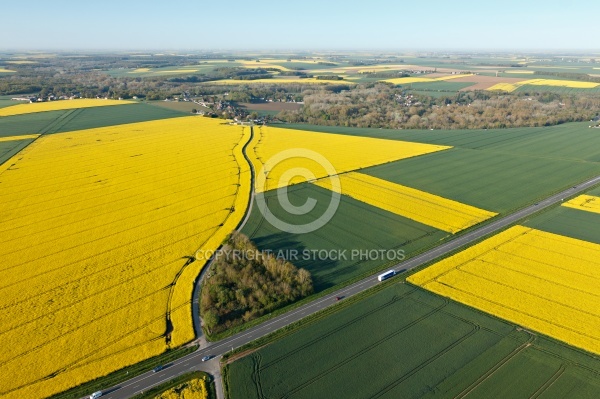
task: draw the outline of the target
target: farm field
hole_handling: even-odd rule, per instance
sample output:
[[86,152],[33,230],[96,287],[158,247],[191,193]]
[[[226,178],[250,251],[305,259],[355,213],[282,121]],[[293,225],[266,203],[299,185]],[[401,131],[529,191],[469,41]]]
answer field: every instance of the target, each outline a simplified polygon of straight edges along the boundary
[[510,92],[514,91],[522,86],[537,86],[566,88],[587,89],[594,89],[599,87],[600,83],[567,80],[547,79],[530,79],[515,83],[499,83],[487,89],[488,90],[500,90]]
[[[2,137],[0,137],[0,165],[9,159],[28,145],[35,139],[32,138],[26,138],[19,140],[6,140]],[[29,137],[24,135],[23,137]]]
[[0,336],[12,345],[6,347],[0,357],[0,394],[3,398],[44,397],[142,360],[189,341],[194,336],[191,309],[192,286],[205,261],[201,256],[190,262],[198,249],[215,249],[241,219],[249,197],[250,181],[249,168],[241,153],[241,146],[251,137],[248,128],[223,125],[221,121],[198,117],[183,117],[47,135],[43,136],[0,167],[0,179],[3,188],[0,197],[1,232],[0,255],[4,261],[0,273],[0,305],[3,315],[0,325]]
[[548,196],[553,193],[586,179],[600,174],[600,163],[587,162],[503,153],[493,151],[454,148],[435,154],[428,154],[417,158],[404,160],[364,169],[362,173],[402,185],[410,187],[496,213],[505,213]]
[[66,114],[69,111],[63,110],[52,111],[19,115],[3,117],[0,117],[0,137],[8,136],[27,135],[37,133],[43,133],[45,128]]
[[8,107],[0,108],[0,117],[25,114],[52,111],[74,109],[92,107],[113,106],[118,105],[131,104],[131,101],[119,100],[89,99],[77,99],[75,100],[64,100],[48,102],[19,104]]
[[448,75],[434,78],[430,77],[404,77],[400,78],[388,79],[382,81],[387,82],[397,85],[403,85],[415,83],[437,83],[441,81],[451,80],[453,79],[469,77],[471,74],[451,74],[453,75]]
[[540,230],[593,243],[600,244],[600,214],[585,211],[564,206],[561,206],[556,208],[535,217],[525,222],[524,225]]
[[19,104],[19,102],[13,101],[9,99],[1,99],[0,97],[0,108],[4,108],[5,107]]
[[202,63],[183,66],[175,66],[155,68],[145,67],[132,69],[124,68],[105,71],[108,75],[115,77],[149,77],[187,75],[195,75],[212,71],[218,67],[224,67],[239,66],[239,64],[229,63],[225,60],[221,60],[220,62],[214,63]]
[[189,101],[153,101],[148,103],[148,104],[152,106],[157,107],[164,109],[176,111],[183,113],[189,114],[191,111],[195,109],[199,111],[209,111],[209,109],[193,102]]
[[44,130],[44,134],[58,133],[96,128],[108,126],[128,124],[188,116],[187,114],[173,110],[168,110],[141,103],[131,103],[126,105],[122,105],[118,107],[95,107],[78,109],[66,112],[71,112],[51,126],[47,126]]
[[596,196],[586,195],[581,195],[569,201],[564,203],[563,206],[581,210],[584,211],[598,213],[600,214],[600,197]]
[[207,380],[200,378],[193,378],[178,385],[154,397],[154,399],[209,399],[209,394],[207,386]]
[[[326,134],[296,130],[284,129],[273,127],[260,127],[254,131],[256,137],[249,151],[249,156],[256,169],[257,177],[256,190],[260,192],[306,181],[302,176],[293,176],[287,181],[285,173],[295,168],[307,168],[317,178],[350,171],[401,159],[420,156],[424,154],[446,150],[451,147],[437,145],[385,140],[362,137],[354,137],[342,135]],[[313,159],[316,152],[332,165],[335,170],[327,170],[321,159]],[[276,158],[282,154],[287,154],[285,159],[280,162]]]
[[[453,234],[479,223],[496,215],[495,213],[487,211],[411,188],[403,186],[356,172],[349,172],[339,176],[341,189],[339,192],[371,205]],[[319,186],[332,190],[330,179],[326,178],[313,183]]]
[[401,283],[389,286],[370,296],[298,329],[281,339],[261,348],[228,365],[228,389],[232,399],[247,399],[267,397],[318,398],[347,397],[357,398],[462,397],[466,395],[477,398],[502,397],[530,397],[537,393],[547,398],[565,397],[594,398],[600,388],[600,363],[598,359],[557,343],[515,328],[507,323],[414,287]]
[[515,226],[459,253],[443,260],[409,277],[407,281],[439,294],[453,299],[593,353],[600,354],[600,318],[597,289],[600,283],[600,244],[593,243],[522,226]]
[[[509,84],[512,83],[517,83],[525,79],[519,77],[518,77],[513,74],[508,74],[504,77],[500,76],[480,74],[462,77],[457,78],[452,81],[454,83],[471,83],[471,85],[461,89],[461,90],[465,91],[480,90],[487,90],[496,84],[501,83]],[[526,79],[530,79],[532,75],[527,75]]]
[[188,115],[181,112],[154,107],[150,105],[138,103],[131,103],[115,107],[97,107],[52,111],[11,116],[0,118],[0,137],[4,135],[16,135],[36,133],[48,134],[87,129],[116,125],[179,117]]
[[553,85],[554,86],[546,85],[534,85],[524,84],[526,85],[521,85],[514,90],[515,92],[524,93],[542,93],[547,92],[565,94],[596,94],[600,93],[600,85],[592,88],[587,88],[567,86]]
[[[262,250],[280,251],[285,256],[297,251],[299,259],[290,259],[295,266],[305,268],[311,273],[314,287],[317,292],[341,283],[381,266],[386,261],[379,258],[352,256],[351,250],[380,250],[391,251],[404,250],[406,255],[447,238],[450,234],[407,218],[392,213],[346,196],[342,196],[338,209],[331,220],[319,229],[310,233],[293,235],[279,230],[263,218],[255,202],[248,221],[242,231]],[[293,224],[301,224],[310,223],[325,212],[331,197],[329,190],[307,183],[301,183],[288,188],[288,196],[291,203],[297,206],[304,204],[311,197],[317,201],[314,210],[307,214],[298,216],[285,211],[277,199],[275,190],[265,193],[266,203],[272,213],[285,222]],[[332,255],[303,258],[303,251],[316,251],[334,251]],[[337,257],[337,250],[345,251],[345,257]]]
[[[598,155],[598,148],[589,144],[597,140],[583,124],[572,124],[557,128],[517,129],[494,131],[488,136],[486,131],[462,131],[442,132],[420,131],[397,131],[374,129],[322,128],[350,136],[362,133],[381,138],[415,141],[420,139],[431,144],[448,144],[473,148],[456,147],[411,158],[360,169],[360,174],[395,188],[406,187],[416,190],[431,198],[441,197],[453,203],[465,204],[491,213],[507,213],[584,179],[600,173],[600,164],[592,162]],[[403,248],[408,255],[449,237],[438,224],[436,229],[428,226],[423,220],[411,221],[419,226],[416,230],[408,224],[409,214],[396,215],[393,210],[406,204],[386,201],[382,193],[362,202],[344,195],[341,206],[329,225],[316,232],[292,236],[273,227],[262,217],[255,205],[245,232],[261,249],[282,250],[290,249],[353,248]],[[326,260],[313,262],[300,261],[297,266],[307,268],[312,274],[318,291],[384,265],[384,261],[336,261]],[[266,195],[268,207],[275,215],[288,223],[299,224],[314,220],[324,212],[325,205],[316,208],[301,219],[284,211],[278,202],[274,191],[268,191]],[[329,204],[331,194],[312,184],[301,184],[290,189],[290,201],[300,207],[310,197]],[[376,226],[390,225],[390,231],[371,229],[369,219],[363,219],[365,211],[350,211],[346,204],[352,204],[357,209],[377,210],[379,214]],[[564,133],[580,136],[582,140],[588,140],[587,148],[577,139],[572,148],[565,148]],[[277,134],[283,144],[271,146],[275,149],[284,148],[286,143],[292,143],[287,137]],[[340,177],[343,191],[345,182],[353,173],[341,173]],[[343,171],[367,166],[361,163],[345,168],[336,167]],[[345,149],[344,154],[355,160],[347,145],[339,145]],[[540,154],[535,156],[534,147],[539,142]],[[501,151],[486,150],[495,146],[502,147]],[[323,184],[329,189],[329,179],[323,179]],[[301,148],[311,141],[303,138]],[[254,159],[255,166],[260,164]]]
[[0,142],[6,142],[24,140],[30,139],[34,139],[40,136],[39,134],[31,134],[27,135],[7,136],[0,137]]
[[503,129],[443,130],[403,130],[333,127],[295,124],[281,125],[281,128],[287,128],[297,130],[306,130],[339,134],[416,142],[450,146],[468,149],[494,151],[500,153],[542,157],[560,160],[571,160],[595,162],[600,162],[600,135],[596,129],[589,129],[590,122],[577,122],[548,127],[534,127]]
[[464,89],[468,88],[476,83],[468,82],[457,82],[450,80],[452,81],[440,81],[425,83],[421,82],[411,83],[406,85],[406,89],[410,90],[423,91],[432,91],[453,92],[457,92]]

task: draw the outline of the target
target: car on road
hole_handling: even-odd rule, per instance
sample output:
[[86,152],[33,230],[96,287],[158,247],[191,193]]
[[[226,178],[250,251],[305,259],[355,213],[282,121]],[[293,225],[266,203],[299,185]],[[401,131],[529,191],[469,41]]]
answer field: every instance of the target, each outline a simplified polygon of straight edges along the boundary
[[102,396],[102,391],[98,391],[93,393],[89,396],[89,399],[96,399]]
[[341,296],[337,296],[333,299],[335,299],[335,301],[338,301],[344,298]]
[[157,366],[153,369],[154,374],[155,373],[158,372],[164,369],[164,365],[159,365]]
[[211,355],[207,355],[207,356],[202,357],[201,361],[204,362],[209,360],[213,357]]

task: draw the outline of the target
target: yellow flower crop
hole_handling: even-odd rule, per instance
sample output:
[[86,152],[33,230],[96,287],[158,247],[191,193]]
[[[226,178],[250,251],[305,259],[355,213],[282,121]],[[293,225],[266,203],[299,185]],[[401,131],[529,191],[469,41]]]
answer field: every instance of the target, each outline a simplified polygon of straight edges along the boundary
[[600,197],[587,195],[581,195],[567,202],[562,204],[562,206],[568,207],[595,213],[600,213]]
[[282,71],[289,71],[291,70],[276,63],[277,62],[286,61],[284,60],[262,60],[262,58],[260,62],[243,60],[237,61],[240,63],[246,68],[265,68],[276,69]]
[[512,92],[522,85],[519,83],[512,84],[510,83],[498,83],[488,88],[487,90],[494,91],[501,91]]
[[[307,179],[297,176],[289,181],[284,178],[287,172],[296,168],[304,168],[309,170],[316,179],[331,175],[320,163],[310,158],[306,150],[317,153],[325,158],[335,169],[335,174],[352,171],[380,164],[452,148],[445,146],[354,136],[287,129],[263,126],[255,129],[255,140],[248,152],[258,174],[266,163],[263,171],[269,173],[266,177],[266,184],[260,184],[261,176],[257,176],[257,191],[265,191],[307,181]],[[273,164],[272,157],[283,151],[289,151],[290,157],[279,163]]]
[[89,99],[78,99],[74,100],[63,100],[47,102],[41,102],[21,104],[0,108],[0,117],[48,111],[63,110],[104,106],[109,106],[127,104],[131,104],[131,101],[119,100]]
[[600,284],[600,245],[521,226],[516,226],[439,262],[408,278],[409,282],[487,312],[600,355],[600,303],[598,297],[598,288]]
[[163,74],[167,73],[171,74],[178,73],[193,73],[198,71],[198,69],[177,69],[173,70],[160,70],[154,71],[154,73],[159,74]]
[[15,60],[13,61],[4,61],[8,64],[24,65],[29,64],[34,64],[38,63],[36,61],[24,60]]
[[196,378],[178,385],[161,394],[156,396],[154,399],[208,399],[208,390],[206,385],[207,383],[205,379]]
[[[444,231],[454,233],[472,226],[496,215],[497,214],[409,187],[404,186],[364,174],[352,172],[340,175],[341,192],[358,200]],[[319,186],[332,189],[330,179],[326,178],[315,182]]]
[[[246,208],[250,190],[250,168],[240,150],[250,137],[249,128],[225,125],[222,121],[193,116],[107,127],[42,136],[0,168],[0,235],[0,255],[2,262],[0,273],[0,337],[6,344],[0,356],[0,395],[4,398],[32,398],[45,397],[160,353],[169,347],[180,345],[194,338],[191,307],[193,284],[205,262],[201,257],[188,264],[198,249],[214,250],[238,224]],[[173,327],[168,344],[166,316],[169,311]]]
[[10,136],[4,137],[0,137],[0,142],[12,141],[25,140],[30,139],[34,139],[40,136],[39,134],[31,134],[29,135]]
[[543,86],[563,87],[572,88],[580,88],[589,89],[598,87],[600,84],[598,83],[579,81],[562,80],[544,79],[531,79],[511,84],[507,83],[500,83],[493,86],[486,90],[501,90],[511,92],[522,86],[526,85]]
[[442,81],[465,77],[472,76],[472,74],[456,74],[434,78],[420,77],[408,77],[388,79],[384,80],[384,82],[388,82],[397,85],[414,83]]

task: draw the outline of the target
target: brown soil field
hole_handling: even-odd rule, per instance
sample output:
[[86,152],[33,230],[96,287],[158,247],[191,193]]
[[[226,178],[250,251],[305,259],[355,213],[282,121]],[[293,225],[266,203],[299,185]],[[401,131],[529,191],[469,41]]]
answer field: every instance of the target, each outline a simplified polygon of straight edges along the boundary
[[451,80],[453,82],[475,82],[476,84],[460,90],[463,91],[484,90],[489,88],[496,84],[501,83],[514,83],[526,80],[527,79],[521,78],[500,77],[477,75],[460,78],[456,78]]
[[248,109],[252,110],[263,111],[274,111],[293,110],[297,110],[301,108],[302,104],[295,103],[277,102],[266,102],[264,103],[239,103],[238,106]]

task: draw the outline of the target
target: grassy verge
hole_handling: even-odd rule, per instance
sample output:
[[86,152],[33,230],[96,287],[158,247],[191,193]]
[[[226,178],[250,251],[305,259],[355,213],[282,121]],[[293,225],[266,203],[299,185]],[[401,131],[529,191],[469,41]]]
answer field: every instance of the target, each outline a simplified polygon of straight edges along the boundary
[[145,392],[132,397],[132,399],[151,399],[176,386],[190,380],[206,378],[207,383],[208,399],[216,399],[216,394],[214,380],[210,374],[200,371],[188,372],[162,384],[152,388]]
[[123,368],[112,373],[72,388],[64,392],[51,396],[50,399],[76,399],[100,390],[105,389],[128,380],[139,375],[151,370],[158,365],[168,363],[195,351],[198,346],[191,346],[172,350],[130,366]]

